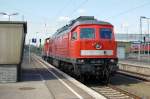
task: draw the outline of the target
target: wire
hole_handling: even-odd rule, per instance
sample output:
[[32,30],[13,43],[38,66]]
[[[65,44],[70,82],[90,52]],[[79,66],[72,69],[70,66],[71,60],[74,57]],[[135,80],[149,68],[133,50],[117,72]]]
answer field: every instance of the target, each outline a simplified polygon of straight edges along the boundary
[[[74,0],[69,0],[65,3],[64,4],[57,12],[50,20],[56,23],[53,24],[57,27],[57,22],[56,24],[57,19],[60,15],[68,6],[66,5],[70,5],[70,3]],[[47,31],[47,24],[48,23],[44,22],[45,26],[44,28],[46,29],[44,29],[46,33]]]
[[68,6],[69,5],[71,4],[73,0],[70,0],[58,11],[54,17],[54,19],[56,19]]
[[[87,0],[85,0],[79,4],[76,8],[72,10],[73,11],[69,14],[70,18],[74,15],[74,13],[86,3],[89,1]],[[61,24],[57,23],[56,26],[60,25]]]
[[109,19],[112,18],[116,18],[122,15],[126,14],[135,10],[146,6],[150,4],[150,2],[143,4],[132,8],[125,11],[119,13],[111,17],[109,17]]
[[76,11],[88,2],[88,0],[83,0],[85,1],[81,2],[81,4],[75,8],[72,12],[73,13],[71,13],[68,15],[72,17]]

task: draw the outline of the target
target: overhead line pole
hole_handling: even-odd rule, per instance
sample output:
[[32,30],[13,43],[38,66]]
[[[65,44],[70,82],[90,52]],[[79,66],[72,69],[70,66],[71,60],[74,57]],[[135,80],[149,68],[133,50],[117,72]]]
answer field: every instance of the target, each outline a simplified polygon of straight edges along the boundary
[[31,39],[29,39],[29,65],[31,61]]
[[147,50],[148,54],[148,58],[149,60],[147,61],[150,61],[150,37],[149,26],[149,22],[150,18],[147,18],[148,31],[148,52]]
[[[147,18],[148,17],[142,16],[140,17],[140,33],[141,33],[141,42],[144,41],[144,49],[143,49],[145,53],[145,50],[146,48],[145,48],[145,45],[146,45],[146,40],[145,40],[146,38],[145,37],[143,38],[143,34],[142,34],[142,19],[147,19],[147,24],[148,24],[148,31],[147,32],[148,33],[148,39],[149,39],[149,20],[150,18]],[[138,58],[140,60],[141,57],[141,46],[139,47],[139,57]],[[149,51],[150,51],[149,49],[149,41],[148,41],[148,57],[149,57]],[[142,44],[142,43],[141,44]]]
[[142,59],[141,58],[141,50],[142,38],[142,16],[140,16],[140,42],[138,46],[138,60]]

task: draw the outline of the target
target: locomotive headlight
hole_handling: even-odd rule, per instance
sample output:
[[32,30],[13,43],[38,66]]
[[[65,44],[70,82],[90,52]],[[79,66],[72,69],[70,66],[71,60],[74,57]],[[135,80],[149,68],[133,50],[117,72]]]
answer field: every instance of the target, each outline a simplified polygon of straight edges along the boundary
[[76,62],[80,63],[84,63],[84,59],[80,59]]
[[114,63],[116,61],[113,59],[111,59],[110,62]]

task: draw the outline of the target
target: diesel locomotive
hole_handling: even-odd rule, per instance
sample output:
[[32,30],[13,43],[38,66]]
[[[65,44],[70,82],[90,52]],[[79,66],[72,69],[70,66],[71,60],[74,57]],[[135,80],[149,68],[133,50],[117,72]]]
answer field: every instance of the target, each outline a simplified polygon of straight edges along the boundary
[[116,53],[117,48],[117,44],[115,40],[114,29],[113,25],[108,22],[102,21],[100,21],[96,19],[92,16],[81,16],[74,20],[73,20],[68,24],[57,30],[52,37],[46,39],[45,42],[43,52],[43,58],[48,61],[52,64],[61,69],[70,73],[72,73],[81,79],[83,79],[91,77],[91,76],[101,80],[107,83],[108,83],[111,76],[116,72],[118,68],[117,63],[118,61]]

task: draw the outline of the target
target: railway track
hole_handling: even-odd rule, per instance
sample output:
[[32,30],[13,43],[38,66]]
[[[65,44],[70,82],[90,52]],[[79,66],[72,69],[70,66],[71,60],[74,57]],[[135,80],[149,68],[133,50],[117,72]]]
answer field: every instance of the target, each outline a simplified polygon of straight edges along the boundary
[[[115,86],[110,84],[106,86],[103,86],[99,84],[95,85],[90,85],[89,87],[94,90],[103,95],[109,99],[143,99],[140,97],[135,95],[130,93],[130,92],[123,90]],[[120,69],[117,73],[117,74],[126,76],[132,78],[142,81],[148,81],[149,83],[150,79],[150,76],[145,75],[137,73],[130,72],[121,70]]]
[[[95,84],[89,86],[89,87],[99,93],[103,95],[109,99],[143,99],[140,97],[135,95],[130,93],[130,92],[123,90],[115,86],[110,84],[106,86],[107,85],[103,86],[99,84],[93,85]],[[146,75],[143,75],[138,73],[134,73],[126,71],[119,70],[117,73],[118,74],[123,75],[128,77],[137,79],[143,81],[150,81],[150,77]]]
[[141,99],[141,98],[128,92],[127,92],[116,87],[111,85],[106,85],[108,86],[90,86],[90,88],[103,95],[107,98],[110,99]]

